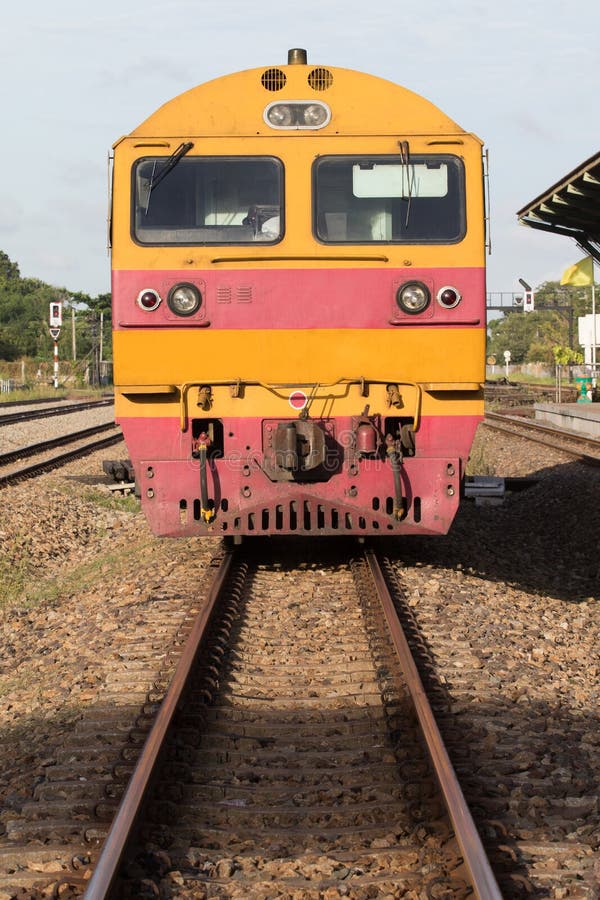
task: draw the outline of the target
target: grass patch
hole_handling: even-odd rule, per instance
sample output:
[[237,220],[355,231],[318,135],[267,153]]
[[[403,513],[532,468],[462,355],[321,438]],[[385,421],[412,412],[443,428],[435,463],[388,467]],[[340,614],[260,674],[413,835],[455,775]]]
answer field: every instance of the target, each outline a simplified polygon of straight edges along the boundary
[[24,388],[0,393],[0,404],[10,402],[30,401],[51,399],[62,400],[67,397],[67,391],[63,388],[53,389],[41,387],[40,388],[28,389]]
[[69,497],[76,497],[86,503],[109,511],[135,514],[139,512],[141,507],[140,500],[133,492],[125,493],[110,490],[103,484],[99,486],[90,485],[86,486],[66,480],[56,484],[55,490],[62,495]]
[[110,491],[93,488],[87,488],[80,495],[84,501],[89,503],[111,511],[119,511],[134,514],[140,511],[140,500],[136,497],[134,493],[122,493],[118,491]]
[[26,589],[30,575],[29,567],[27,561],[27,553],[20,556],[16,553],[14,559],[0,554],[0,611],[12,606],[20,600]]
[[489,458],[484,447],[480,444],[475,443],[472,449],[467,462],[466,470],[466,474],[470,476],[479,475],[496,475],[495,465]]
[[[126,542],[119,546],[112,545],[108,551],[100,554],[92,559],[79,561],[70,568],[66,568],[56,575],[40,578],[37,572],[35,578],[25,569],[20,579],[14,581],[12,593],[0,606],[0,611],[33,609],[42,604],[49,608],[57,606],[59,602],[63,602],[88,590],[100,587],[110,578],[120,577],[131,571],[133,562],[137,559],[142,563],[145,554],[156,539],[151,535],[144,534],[133,544]],[[0,572],[2,563],[0,559]]]
[[[543,376],[524,373],[522,372],[509,373],[508,379],[510,382],[519,383],[534,384],[553,385],[555,382],[555,375],[543,375]],[[496,381],[501,382],[505,376],[500,373],[490,377],[489,380],[493,382]]]
[[[35,556],[30,535],[23,533],[4,537],[0,543],[0,614],[9,610],[34,608],[42,602],[53,606],[59,599],[71,596],[80,590],[91,586],[102,577],[102,572],[109,574],[121,555],[127,559],[128,547],[107,554],[103,553],[91,560],[78,562],[73,568],[66,567],[59,575],[46,577],[31,563]],[[115,513],[138,514],[141,502],[133,494],[125,495],[91,487],[75,487],[71,484],[61,484],[57,489],[62,495],[75,496],[95,507]],[[104,518],[92,512],[88,513],[99,548],[109,532],[104,526]]]
[[48,386],[37,386],[33,388],[20,388],[12,391],[0,393],[0,403],[31,401],[54,400],[60,401],[66,399],[76,400],[91,399],[101,399],[112,392],[112,386],[99,388],[87,387],[79,389],[63,387],[55,388]]

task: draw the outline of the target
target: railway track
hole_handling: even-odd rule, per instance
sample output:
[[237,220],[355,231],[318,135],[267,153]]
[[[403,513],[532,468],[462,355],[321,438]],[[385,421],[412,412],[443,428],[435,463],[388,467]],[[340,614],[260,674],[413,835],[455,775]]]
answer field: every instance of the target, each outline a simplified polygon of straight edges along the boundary
[[[0,841],[0,892],[19,888],[23,896],[41,898],[54,886],[56,897],[134,897],[355,898],[403,896],[534,896],[594,898],[594,860],[586,817],[593,808],[595,785],[584,771],[572,777],[547,757],[560,749],[564,737],[543,708],[526,708],[531,736],[510,698],[491,707],[490,683],[479,651],[454,630],[447,597],[429,602],[423,594],[415,615],[404,585],[423,581],[397,561],[381,561],[347,542],[316,551],[306,563],[306,544],[279,543],[277,550],[261,541],[214,559],[195,599],[180,603],[168,593],[153,597],[128,633],[128,650],[121,649],[105,692],[46,761],[31,801],[18,810]],[[456,788],[444,761],[441,775],[455,820],[449,814],[418,728],[411,683],[420,706],[426,692],[488,852],[499,890],[478,850],[473,864],[471,838],[454,838],[467,814],[454,796]],[[382,608],[394,631],[398,611],[415,662],[400,667]],[[480,864],[486,873],[474,889],[472,873]],[[503,630],[485,640],[500,644],[507,638]],[[426,737],[437,730],[424,716]],[[428,755],[446,759],[441,745]],[[426,691],[409,670],[415,664]],[[544,829],[535,820],[543,803]]]
[[[135,770],[85,895],[87,899],[136,895],[172,874],[184,896],[284,896],[323,897],[327,891],[366,891],[365,896],[390,895],[399,891],[429,891],[429,896],[501,896],[427,702],[376,556],[371,552],[352,563],[329,568],[262,566],[226,555],[207,604],[195,626],[171,686]],[[437,781],[421,744],[424,736]],[[390,630],[383,628],[382,603]]]
[[551,447],[593,465],[600,465],[600,440],[549,426],[524,417],[488,412],[485,416],[484,423],[487,427],[504,432]]
[[[104,423],[58,437],[19,448],[0,454],[0,488],[61,466],[71,460],[119,442],[123,439],[120,428],[112,423]],[[53,450],[61,446],[68,446],[71,448],[52,454]],[[25,458],[31,460],[25,465],[20,464]],[[88,439],[97,435],[104,435],[93,440]]]
[[19,410],[18,412],[6,413],[3,410],[3,406],[9,404],[0,404],[0,427],[48,417],[60,416],[113,405],[114,399],[111,397],[98,400],[93,400],[76,403],[70,403],[63,401],[61,405],[31,410]]
[[[170,602],[148,612],[149,638],[133,646],[132,657],[110,687],[116,698],[101,715],[96,707],[92,721],[81,720],[69,743],[57,753],[35,790],[35,797],[7,827],[8,843],[0,847],[0,873],[0,887],[54,886],[56,896],[154,896],[170,888],[166,896],[263,898],[267,897],[390,896],[407,891],[432,897],[472,895],[474,879],[478,897],[501,896],[432,721],[428,721],[423,692],[415,672],[402,673],[381,609],[382,593],[393,622],[391,599],[373,554],[347,562],[345,553],[308,565],[299,558],[284,564],[236,551],[215,562],[213,579],[195,620]],[[157,615],[180,620],[167,657],[157,640]],[[421,716],[431,755],[438,764],[439,786],[416,723]],[[160,671],[149,674],[152,662],[161,657]],[[416,690],[418,713],[409,695]],[[444,807],[444,792],[453,814]]]
[[[557,402],[557,390],[555,385],[513,382],[503,379],[494,381],[486,381],[484,387],[484,394],[486,403],[494,402],[499,405],[513,407],[530,406],[537,402]],[[562,385],[561,394],[561,400],[566,403],[575,402],[578,395],[577,388],[573,385]]]

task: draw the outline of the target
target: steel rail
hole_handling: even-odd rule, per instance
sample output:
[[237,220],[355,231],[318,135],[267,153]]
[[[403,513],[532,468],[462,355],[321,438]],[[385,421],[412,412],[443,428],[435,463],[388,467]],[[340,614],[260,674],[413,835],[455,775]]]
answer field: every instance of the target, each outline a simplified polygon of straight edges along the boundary
[[[514,416],[508,416],[496,413],[486,413],[483,424],[490,428],[502,431],[550,447],[566,454],[596,465],[600,463],[600,441],[592,436],[573,432],[568,432],[551,426]],[[586,453],[581,449],[576,449],[577,442],[581,445],[594,450],[598,449],[599,456]],[[563,442],[571,442],[571,448]]]
[[123,440],[120,427],[116,433],[65,452],[14,471],[0,476],[0,488],[31,476],[43,473],[84,455]]
[[53,403],[67,402],[67,396],[59,398],[55,397],[6,401],[0,400],[0,410],[7,408],[18,406],[26,406],[39,405]]
[[115,423],[113,421],[94,426],[34,444],[24,446],[0,454],[0,466],[6,465],[12,462],[32,456],[36,454],[45,452],[59,446],[63,446],[110,429],[115,429]]
[[206,603],[196,618],[174,674],[173,678],[128,784],[119,809],[106,838],[97,863],[84,895],[84,900],[104,900],[109,896],[117,875],[119,866],[138,818],[167,733],[180,701],[202,639],[234,559],[234,551],[227,549],[210,587]]
[[38,410],[34,410],[17,413],[1,414],[2,406],[0,403],[0,426],[35,420],[41,418],[58,416],[114,405],[114,398],[107,398],[99,401],[89,401],[63,406],[52,407]]
[[388,586],[374,551],[366,550],[365,555],[378,592],[395,648],[407,682],[427,747],[454,829],[456,838],[462,852],[464,863],[468,871],[476,897],[480,900],[502,900],[502,895],[494,875],[441,736],[408,643],[396,612]]

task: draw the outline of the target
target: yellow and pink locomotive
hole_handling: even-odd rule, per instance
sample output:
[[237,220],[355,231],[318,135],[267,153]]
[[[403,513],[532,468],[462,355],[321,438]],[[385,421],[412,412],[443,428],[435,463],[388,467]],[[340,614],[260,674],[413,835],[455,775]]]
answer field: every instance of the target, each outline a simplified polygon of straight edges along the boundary
[[446,533],[455,515],[474,432],[483,414],[485,327],[485,223],[481,142],[420,96],[388,81],[347,69],[308,64],[304,50],[292,50],[286,65],[257,68],[219,78],[170,100],[114,146],[111,233],[116,417],[122,428],[146,515],[155,534],[186,535],[336,534],[374,535]]

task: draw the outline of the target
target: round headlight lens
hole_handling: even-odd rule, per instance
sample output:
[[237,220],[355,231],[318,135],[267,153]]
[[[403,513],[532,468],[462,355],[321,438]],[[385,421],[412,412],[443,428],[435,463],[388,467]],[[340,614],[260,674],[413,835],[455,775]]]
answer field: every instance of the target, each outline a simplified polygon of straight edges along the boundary
[[270,124],[276,127],[286,127],[294,124],[294,115],[291,107],[283,104],[278,104],[270,107],[267,113],[267,117]]
[[437,301],[444,309],[450,309],[457,306],[461,299],[461,294],[457,289],[451,286],[445,286],[440,289],[437,294]]
[[161,304],[161,296],[153,289],[143,289],[138,295],[136,302],[139,307],[145,311],[153,311]]
[[192,284],[183,283],[174,286],[169,292],[167,303],[169,307],[176,315],[183,316],[190,316],[197,312],[201,305],[202,299],[199,290]]
[[328,116],[327,108],[319,104],[310,104],[305,106],[303,112],[304,123],[308,126],[313,127],[318,127],[326,123]]
[[396,297],[399,307],[405,312],[409,314],[417,314],[422,312],[428,307],[431,298],[429,290],[425,284],[416,281],[406,283],[398,289]]

